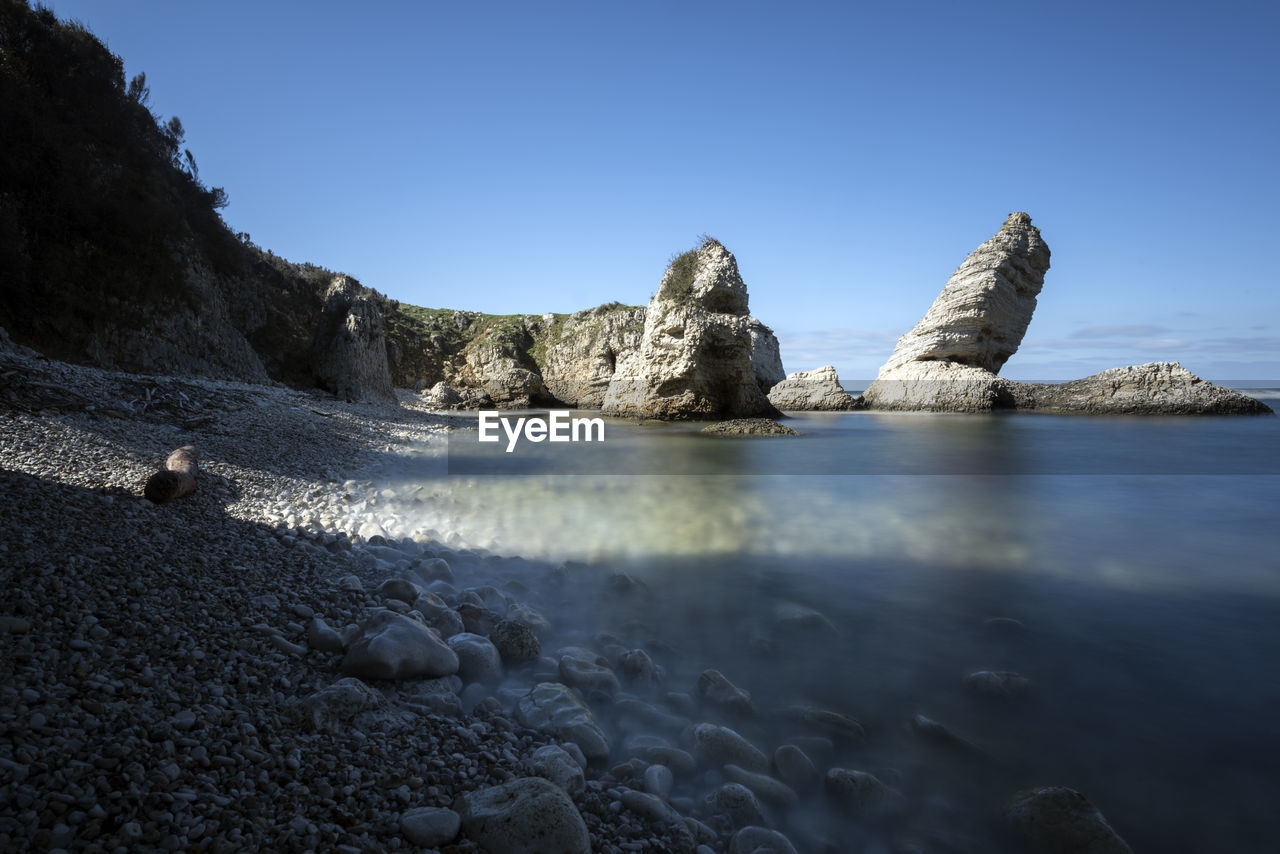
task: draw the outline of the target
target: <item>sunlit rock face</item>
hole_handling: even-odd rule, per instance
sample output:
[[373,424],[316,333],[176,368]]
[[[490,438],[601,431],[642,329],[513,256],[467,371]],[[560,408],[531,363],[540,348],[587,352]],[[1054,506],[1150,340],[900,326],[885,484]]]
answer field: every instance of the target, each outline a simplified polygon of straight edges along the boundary
[[675,420],[724,418],[742,416],[770,416],[778,414],[760,388],[753,363],[752,320],[748,315],[748,293],[733,255],[719,242],[709,238],[697,249],[678,256],[665,273],[657,293],[647,307],[641,346],[618,363],[601,406],[606,413]]
[[869,406],[882,409],[934,409],[954,411],[981,411],[1014,404],[1012,393],[996,374],[1017,349],[1030,322],[1050,261],[1050,252],[1028,214],[1012,213],[996,235],[972,252],[954,273],[923,318],[903,337],[863,397]]

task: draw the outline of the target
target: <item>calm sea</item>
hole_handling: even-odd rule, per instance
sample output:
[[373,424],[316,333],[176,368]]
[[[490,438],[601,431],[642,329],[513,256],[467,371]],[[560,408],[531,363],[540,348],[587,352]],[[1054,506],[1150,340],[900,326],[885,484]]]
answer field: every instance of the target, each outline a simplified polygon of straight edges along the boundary
[[[787,421],[802,437],[718,440],[696,434],[697,426],[609,421],[604,445],[524,446],[514,456],[478,449],[474,433],[456,432],[448,450],[428,449],[388,474],[401,533],[445,541],[452,561],[500,584],[519,579],[531,601],[558,627],[557,641],[607,644],[596,632],[651,649],[668,671],[668,690],[690,690],[703,668],[715,667],[755,696],[763,714],[741,729],[769,751],[796,731],[784,707],[807,702],[854,715],[868,729],[868,744],[843,746],[827,762],[872,772],[906,793],[911,812],[887,837],[849,826],[815,806],[776,819],[799,840],[816,833],[879,851],[900,836],[924,840],[929,850],[1003,850],[994,818],[1003,799],[1030,785],[1066,785],[1086,793],[1137,851],[1264,851],[1280,840],[1280,576],[1280,417],[1096,418],[1019,414],[985,416],[851,413],[795,415]],[[982,669],[1018,671],[1035,687],[1021,703],[987,702],[964,691],[964,675]],[[918,741],[908,722],[922,712],[986,750],[988,761],[940,751]],[[782,619],[795,604],[820,611],[833,628],[797,629]],[[990,617],[1013,617],[1025,628],[1001,633],[983,623]],[[695,799],[715,779],[699,779],[682,791]],[[1276,407],[1280,392],[1254,388],[1248,391]],[[619,571],[641,585],[618,584]]]

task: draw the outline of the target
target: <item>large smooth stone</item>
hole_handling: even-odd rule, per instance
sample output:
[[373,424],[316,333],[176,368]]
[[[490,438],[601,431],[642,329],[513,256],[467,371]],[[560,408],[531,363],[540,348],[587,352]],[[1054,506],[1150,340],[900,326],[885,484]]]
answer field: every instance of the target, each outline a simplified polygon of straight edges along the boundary
[[457,836],[460,828],[460,817],[454,810],[442,808],[422,807],[409,810],[401,815],[400,824],[402,833],[409,842],[424,848],[435,848],[451,841]]
[[589,707],[567,686],[560,683],[544,682],[537,685],[516,704],[515,715],[518,722],[533,729],[545,732],[561,740],[576,744],[590,761],[607,761],[610,751],[609,741],[595,719]]
[[1006,810],[1006,819],[1032,854],[1133,854],[1132,849],[1112,828],[1098,809],[1081,793],[1065,787],[1047,787],[1022,792],[1015,796]]
[[466,793],[460,796],[453,805],[460,817],[463,834],[491,854],[591,854],[590,838],[585,823],[569,796],[551,781],[538,777],[516,779],[501,785]]
[[446,676],[457,672],[459,665],[458,657],[431,629],[411,618],[388,611],[379,611],[363,622],[342,663],[342,671],[347,675],[378,679],[397,679]]
[[768,757],[735,731],[726,727],[708,723],[701,723],[694,726],[691,732],[693,752],[702,765],[718,768],[728,764],[734,764],[749,771],[764,773],[768,771],[769,764]]
[[483,636],[463,631],[448,638],[447,645],[457,655],[459,662],[458,675],[467,683],[479,683],[492,684],[502,680],[503,672],[501,657],[495,645]]
[[783,744],[775,750],[773,758],[774,765],[780,777],[794,790],[798,792],[808,791],[816,786],[820,778],[815,764],[801,748],[791,744]]

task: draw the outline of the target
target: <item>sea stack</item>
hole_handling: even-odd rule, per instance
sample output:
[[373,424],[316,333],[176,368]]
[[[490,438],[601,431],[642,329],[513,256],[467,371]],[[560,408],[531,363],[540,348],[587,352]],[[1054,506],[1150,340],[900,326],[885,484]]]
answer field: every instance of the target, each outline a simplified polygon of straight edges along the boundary
[[760,387],[753,359],[752,327],[759,322],[749,317],[747,289],[732,253],[716,240],[707,237],[700,246],[675,258],[662,278],[659,289],[646,309],[644,329],[639,349],[618,362],[602,403],[605,413],[672,420],[717,419],[758,416],[771,417],[779,414]]
[[997,234],[970,254],[954,273],[921,321],[897,343],[895,350],[863,397],[872,408],[906,410],[983,411],[1015,405],[1013,389],[996,375],[1018,348],[1029,324],[1050,263],[1050,251],[1027,213],[1011,213]]

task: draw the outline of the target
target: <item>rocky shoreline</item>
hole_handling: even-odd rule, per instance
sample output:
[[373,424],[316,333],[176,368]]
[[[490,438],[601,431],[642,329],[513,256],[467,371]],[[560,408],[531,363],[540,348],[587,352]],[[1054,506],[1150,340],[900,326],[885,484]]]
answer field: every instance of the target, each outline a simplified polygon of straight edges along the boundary
[[[556,851],[821,852],[844,851],[845,833],[910,841],[915,820],[895,781],[843,763],[867,737],[858,721],[837,709],[759,703],[716,668],[668,679],[668,666],[689,667],[657,634],[638,644],[632,629],[569,623],[565,604],[648,601],[642,580],[452,548],[447,536],[407,538],[394,512],[414,485],[388,487],[387,467],[440,438],[451,417],[427,414],[407,391],[398,407],[350,403],[278,387],[112,373],[11,351],[0,355],[0,481],[9,499],[3,507],[0,706],[5,736],[0,743],[0,849],[75,851],[189,850],[482,851]],[[203,465],[195,494],[157,507],[141,497],[141,486],[174,446],[199,447]],[[1041,800],[1051,820],[1124,845],[1087,800],[1068,794],[1023,795],[1019,822],[1035,831]],[[821,613],[795,608],[779,617],[799,630],[824,628]],[[777,743],[758,725],[760,715],[783,716],[793,736]],[[916,721],[920,738],[958,738],[939,723]]]

